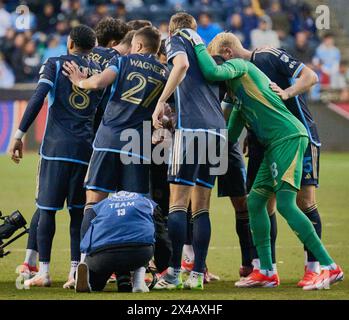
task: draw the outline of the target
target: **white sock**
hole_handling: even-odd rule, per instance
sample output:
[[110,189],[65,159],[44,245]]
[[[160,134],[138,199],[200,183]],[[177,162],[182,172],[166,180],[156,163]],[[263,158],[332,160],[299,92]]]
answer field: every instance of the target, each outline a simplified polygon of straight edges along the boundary
[[192,278],[197,278],[201,276],[203,280],[204,273],[197,272],[195,271],[191,271],[190,276]]
[[332,263],[332,264],[326,266],[322,266],[322,269],[327,270],[333,270],[337,269],[337,267],[336,263]]
[[253,259],[252,262],[253,268],[256,269],[260,269],[260,260],[258,259]]
[[141,267],[134,271],[133,278],[133,287],[136,288],[141,288],[145,281],[145,275],[146,269],[145,267]]
[[194,261],[194,256],[195,258],[194,254],[193,247],[192,245],[186,245],[186,243],[183,247],[184,259],[190,262]]
[[274,275],[275,274],[277,273],[273,270],[269,270],[261,269],[260,272],[261,273],[264,275],[269,276],[269,277]]
[[320,264],[320,263],[316,261],[314,262],[307,262],[307,270],[312,272],[316,272],[316,273],[320,274],[320,269],[321,271]]
[[84,262],[86,257],[86,253],[81,253],[81,255],[80,262]]
[[40,260],[39,265],[39,272],[40,274],[49,273],[50,263],[51,262],[41,262]]
[[273,270],[276,274],[277,272],[277,264],[275,263],[272,264]]
[[75,273],[77,269],[77,267],[79,263],[79,261],[71,261],[71,266],[69,274],[69,279],[74,278]]
[[26,249],[26,254],[24,262],[26,263],[30,266],[36,266],[38,252],[35,250],[30,249]]
[[168,271],[167,269],[168,274],[169,274],[177,278],[178,278],[181,273],[181,268],[178,268],[168,267]]

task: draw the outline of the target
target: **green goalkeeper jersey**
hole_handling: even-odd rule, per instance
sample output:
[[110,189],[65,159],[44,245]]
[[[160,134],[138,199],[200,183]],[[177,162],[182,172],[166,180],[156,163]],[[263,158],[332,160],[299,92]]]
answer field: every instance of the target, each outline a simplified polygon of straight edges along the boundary
[[245,126],[253,131],[256,135],[259,141],[266,147],[271,147],[279,143],[284,140],[302,136],[309,137],[304,126],[287,108],[281,99],[270,87],[270,79],[253,64],[241,59],[232,59],[221,65],[217,65],[206,49],[205,45],[201,44],[194,47],[197,56],[200,68],[205,78],[210,81],[226,81],[228,90],[228,98],[233,105],[233,109],[228,122],[229,140],[236,142]]

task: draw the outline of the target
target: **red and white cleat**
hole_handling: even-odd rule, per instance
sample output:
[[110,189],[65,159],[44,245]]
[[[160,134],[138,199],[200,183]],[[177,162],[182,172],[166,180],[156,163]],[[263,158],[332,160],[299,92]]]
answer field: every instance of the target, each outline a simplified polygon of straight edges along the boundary
[[190,273],[192,270],[194,265],[194,261],[189,261],[191,260],[184,259],[183,261],[182,259],[181,267],[183,272],[186,273]]
[[28,288],[31,287],[50,287],[52,282],[49,273],[46,273],[42,274],[38,273],[33,278],[24,281],[24,286]]
[[255,269],[250,275],[246,277],[235,283],[235,286],[239,288],[252,288],[256,287],[271,288],[276,287],[281,283],[277,274],[275,274],[271,276],[267,276],[261,273],[259,269]]
[[17,268],[17,273],[25,279],[30,279],[34,277],[38,272],[38,268],[35,266],[31,266],[27,263],[24,263]]
[[330,287],[330,278],[331,278],[329,270],[322,270],[321,273],[314,277],[313,278],[311,282],[304,286],[303,285],[303,290],[308,291],[312,290],[316,290],[329,289]]
[[116,283],[117,279],[117,277],[115,273],[113,273],[108,280],[108,284],[111,283]]
[[320,275],[319,274],[315,272],[307,270],[306,270],[302,279],[298,282],[297,286],[302,288],[306,286],[311,285],[316,277]]
[[330,270],[330,285],[334,284],[340,281],[343,281],[344,279],[344,275],[343,271],[340,266],[336,266],[338,267],[334,270]]

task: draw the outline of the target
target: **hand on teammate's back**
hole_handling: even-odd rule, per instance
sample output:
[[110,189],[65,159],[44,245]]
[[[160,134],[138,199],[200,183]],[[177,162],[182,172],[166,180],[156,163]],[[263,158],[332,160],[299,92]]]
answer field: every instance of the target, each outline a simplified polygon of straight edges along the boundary
[[64,71],[61,72],[70,79],[70,80],[74,85],[79,87],[79,82],[86,79],[88,75],[88,72],[86,68],[82,69],[84,70],[82,72],[79,67],[74,61],[70,62],[66,61],[63,65]]
[[284,90],[277,85],[276,83],[272,82],[270,83],[270,87],[283,101],[288,100],[290,97],[289,93],[285,90]]
[[203,40],[202,39],[198,33],[192,29],[188,29],[189,28],[185,29],[181,29],[178,33],[185,38],[190,41],[193,46],[196,46],[200,44],[204,44]]

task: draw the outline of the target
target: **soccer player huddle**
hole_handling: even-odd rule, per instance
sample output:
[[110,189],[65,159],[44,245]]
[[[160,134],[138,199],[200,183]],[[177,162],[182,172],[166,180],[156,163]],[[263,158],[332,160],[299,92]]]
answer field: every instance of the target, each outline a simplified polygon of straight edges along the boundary
[[[169,25],[169,37],[164,44],[159,31],[147,20],[135,20],[127,23],[108,17],[100,21],[95,31],[83,24],[73,28],[67,42],[67,55],[47,59],[40,71],[40,79],[13,139],[12,160],[19,164],[23,151],[23,137],[41,110],[44,100],[48,95],[48,112],[45,132],[39,154],[36,201],[37,209],[32,217],[25,259],[20,271],[27,286],[51,286],[50,269],[51,249],[55,231],[55,213],[67,204],[70,216],[71,269],[64,288],[74,288],[79,292],[102,290],[111,276],[116,277],[119,291],[148,292],[145,274],[150,265],[157,270],[153,290],[180,289],[204,290],[204,283],[220,279],[208,272],[206,261],[211,235],[210,210],[211,192],[218,177],[218,197],[230,197],[236,216],[236,230],[239,238],[242,260],[236,288],[277,287],[280,283],[276,266],[275,247],[277,228],[275,212],[279,212],[303,244],[306,257],[304,276],[297,285],[305,290],[325,289],[344,278],[342,269],[334,262],[321,241],[321,221],[315,198],[315,191],[318,184],[320,142],[315,124],[307,107],[305,94],[318,80],[314,72],[283,50],[269,47],[248,51],[234,34],[226,32],[218,34],[207,47],[196,32],[196,21],[191,15],[181,12],[172,16]],[[248,150],[249,163],[246,170],[238,139],[245,127],[248,132],[243,146]],[[190,273],[186,281],[182,280],[182,273]],[[165,161],[154,161],[155,153]]]

